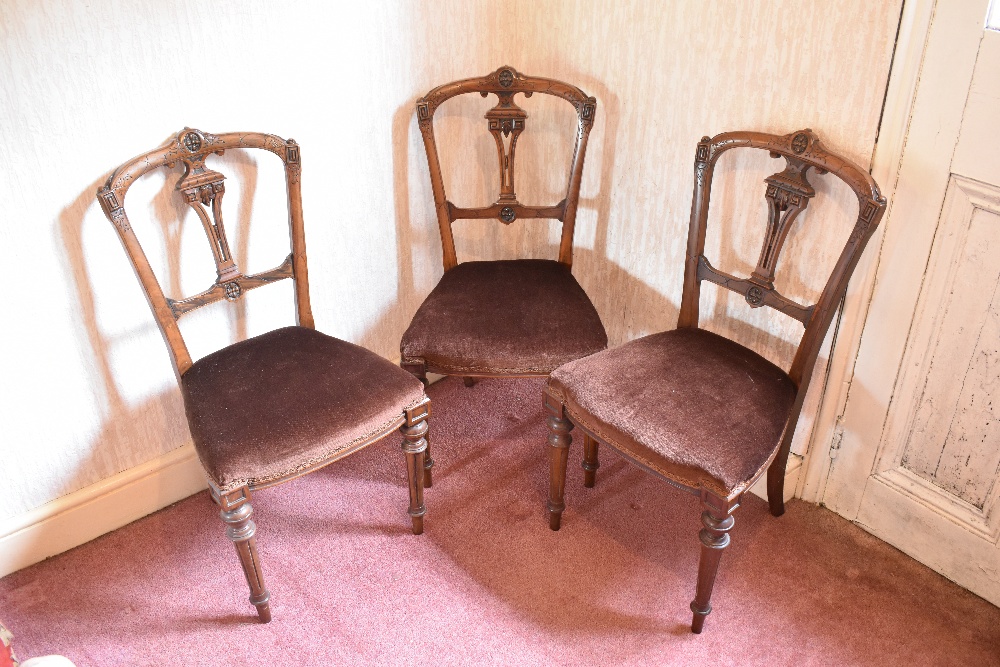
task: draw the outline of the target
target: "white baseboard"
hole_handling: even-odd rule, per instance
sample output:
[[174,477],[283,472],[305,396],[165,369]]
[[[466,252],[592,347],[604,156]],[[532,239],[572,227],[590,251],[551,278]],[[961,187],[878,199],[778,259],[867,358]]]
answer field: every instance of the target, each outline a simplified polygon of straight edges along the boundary
[[[799,476],[802,471],[803,457],[795,454],[789,454],[788,462],[786,467],[784,488],[783,491],[783,499],[786,503],[795,496]],[[749,492],[767,501],[767,477],[765,473],[751,488]]]
[[192,445],[188,444],[159,457],[45,504],[24,514],[0,521],[0,577],[80,545],[207,488],[207,481]]

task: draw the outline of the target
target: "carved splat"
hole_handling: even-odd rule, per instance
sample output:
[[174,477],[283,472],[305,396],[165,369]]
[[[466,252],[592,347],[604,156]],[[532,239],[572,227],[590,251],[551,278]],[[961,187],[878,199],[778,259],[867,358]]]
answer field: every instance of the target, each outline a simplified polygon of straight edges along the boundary
[[[757,265],[749,280],[764,289],[774,290],[773,282],[776,264],[789,230],[796,217],[805,209],[811,198],[815,196],[815,191],[806,178],[806,174],[812,165],[794,157],[785,156],[786,169],[765,179],[767,185],[765,197],[768,203],[768,219],[765,237]],[[755,307],[763,305],[759,288],[752,295],[750,290],[745,296],[749,304]],[[795,140],[806,136],[800,133]],[[772,157],[779,157],[778,153],[771,153]],[[793,141],[793,150],[799,147]]]
[[[443,250],[442,257],[445,271],[455,267],[458,262],[451,225],[458,219],[495,219],[505,224],[527,219],[553,219],[561,221],[563,226],[559,249],[559,261],[567,266],[572,265],[572,243],[587,141],[595,120],[597,108],[596,100],[576,87],[556,80],[525,75],[507,65],[485,76],[459,80],[436,87],[416,102],[417,121],[425,146]],[[485,98],[495,94],[499,101],[485,116],[497,145],[501,184],[498,200],[487,206],[470,208],[455,206],[447,197],[435,140],[433,119],[435,112],[445,101],[462,94],[478,94]],[[566,195],[558,204],[540,206],[519,204],[515,191],[515,154],[518,137],[525,128],[527,113],[512,101],[518,93],[527,98],[536,93],[558,97],[573,105],[577,113],[577,132]]]
[[[225,192],[224,175],[205,166],[206,153],[200,152],[204,142],[201,134],[198,130],[187,129],[179,134],[177,140],[187,152],[179,154],[179,160],[184,164],[185,172],[176,187],[186,202],[199,216],[208,238],[216,265],[218,277],[217,283],[225,283],[242,276],[232,257],[224,227],[221,206],[222,198]],[[226,296],[231,300],[238,298],[241,290],[226,289]],[[211,207],[212,219],[208,214],[207,207]]]
[[[488,122],[488,128],[496,141],[500,170],[500,193],[497,203],[505,205],[510,204],[518,204],[514,187],[514,162],[517,139],[525,127],[527,113],[513,102],[513,93],[497,93],[499,100],[498,104],[484,115]],[[517,219],[513,208],[505,206],[500,216],[501,221],[508,224]]]

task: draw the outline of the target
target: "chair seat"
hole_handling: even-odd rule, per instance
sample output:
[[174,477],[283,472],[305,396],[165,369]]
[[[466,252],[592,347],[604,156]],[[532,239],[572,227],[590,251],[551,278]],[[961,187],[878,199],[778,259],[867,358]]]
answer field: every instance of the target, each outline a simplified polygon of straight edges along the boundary
[[431,369],[444,373],[527,374],[545,375],[563,363],[606,349],[607,335],[594,306],[567,266],[552,260],[504,260],[461,263],[445,273],[438,284],[419,308],[401,341],[402,362],[426,362]]
[[421,382],[392,363],[366,349],[305,327],[282,328],[226,347],[197,361],[181,378],[182,393],[195,447],[208,476],[224,493],[248,483],[252,488],[276,482],[318,465],[399,426],[405,409],[419,403],[424,396]]
[[715,334],[699,329],[684,328],[648,336],[560,367],[551,374],[546,390],[563,402],[573,421],[662,475],[692,489],[704,488],[726,498],[740,494],[770,461],[779,444],[796,393],[795,385],[784,371],[747,348]]

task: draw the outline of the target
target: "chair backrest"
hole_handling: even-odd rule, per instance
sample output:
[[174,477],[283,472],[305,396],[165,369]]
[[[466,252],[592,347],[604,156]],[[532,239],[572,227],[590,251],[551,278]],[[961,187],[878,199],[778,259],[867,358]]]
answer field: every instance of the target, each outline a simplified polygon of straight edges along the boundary
[[[731,132],[704,138],[698,144],[695,160],[695,179],[687,249],[683,292],[678,328],[698,326],[701,280],[707,280],[743,295],[750,308],[768,306],[800,321],[806,327],[788,374],[799,389],[800,402],[825,335],[861,254],[884,214],[886,203],[872,177],[850,161],[827,150],[811,130],[806,129],[783,136],[757,132]],[[748,278],[739,278],[714,268],[704,255],[705,239],[714,169],[720,155],[733,148],[750,148],[768,151],[772,158],[785,158],[785,169],[765,179],[768,216],[761,252],[755,269]],[[816,303],[808,306],[798,304],[775,291],[773,281],[780,252],[794,220],[806,207],[815,193],[806,176],[814,167],[817,174],[832,174],[848,185],[858,197],[858,215],[852,231]]]
[[[523,75],[510,67],[505,66],[484,77],[464,79],[436,87],[416,102],[417,116],[426,151],[443,248],[443,263],[446,271],[458,265],[451,223],[459,219],[496,219],[505,224],[509,224],[520,218],[558,219],[563,223],[558,260],[568,266],[572,265],[572,244],[587,141],[596,115],[596,100],[574,86],[555,80]],[[483,98],[495,93],[498,104],[486,113],[487,127],[495,139],[500,167],[500,194],[494,205],[480,208],[460,208],[447,200],[434,136],[433,117],[436,110],[443,102],[455,96],[478,92]],[[529,206],[518,203],[514,186],[516,142],[526,125],[527,113],[513,101],[517,92],[529,97],[536,92],[563,98],[575,107],[578,119],[578,128],[565,199],[553,206]]]
[[[116,229],[146,294],[155,318],[168,345],[178,375],[183,375],[193,364],[177,323],[179,318],[190,311],[223,299],[235,302],[247,291],[288,277],[294,280],[298,324],[314,329],[309,297],[307,265],[300,190],[301,161],[300,148],[295,141],[260,133],[230,133],[215,135],[186,127],[163,146],[138,156],[115,169],[96,195],[106,215]],[[186,170],[176,186],[177,194],[197,213],[206,233],[216,266],[217,279],[210,288],[196,295],[178,300],[166,297],[133,230],[124,206],[128,189],[142,175],[162,167],[172,168],[179,163]],[[205,161],[210,154],[221,154],[228,149],[263,149],[276,155],[284,162],[292,253],[275,269],[245,276],[236,264],[231,253],[223,222],[221,202],[225,191],[224,175],[207,167]]]

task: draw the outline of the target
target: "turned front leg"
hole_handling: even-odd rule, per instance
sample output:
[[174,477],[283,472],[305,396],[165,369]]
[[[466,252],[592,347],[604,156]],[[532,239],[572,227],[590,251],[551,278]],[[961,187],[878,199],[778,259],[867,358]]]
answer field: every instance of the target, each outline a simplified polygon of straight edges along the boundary
[[252,519],[253,509],[250,502],[250,491],[246,486],[224,495],[213,489],[212,495],[221,508],[220,517],[227,526],[226,532],[228,537],[234,544],[246,579],[250,589],[250,601],[255,607],[261,622],[268,623],[272,619],[269,604],[270,595],[265,585],[260,560],[257,552],[255,539],[256,525]]
[[425,456],[429,446],[427,437],[429,427],[427,422],[430,412],[430,400],[425,398],[423,402],[405,413],[406,420],[400,430],[403,436],[402,448],[406,456],[409,497],[410,502],[408,512],[411,518],[413,534],[419,535],[423,533],[425,509],[423,491],[425,483]]
[[568,451],[573,437],[568,434],[574,425],[562,416],[553,415],[548,418],[550,454],[550,493],[547,506],[549,517],[550,529],[554,531],[560,528],[562,514],[565,508],[564,498]]
[[[432,469],[434,465],[434,461],[431,455],[430,436],[426,435],[427,445],[424,456],[423,469],[423,488],[431,488],[433,483],[432,476]],[[400,367],[412,374],[422,382],[425,388],[429,386],[426,363],[422,362],[401,362]]]
[[701,547],[696,596],[690,607],[693,613],[692,632],[701,634],[705,619],[712,609],[710,602],[722,553],[730,542],[729,532],[734,524],[734,518],[729,514],[735,509],[735,505],[718,507],[703,501],[705,510],[701,516],[703,527],[699,533]]

